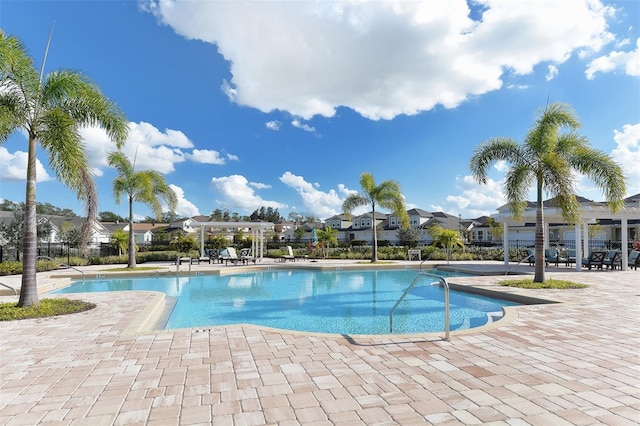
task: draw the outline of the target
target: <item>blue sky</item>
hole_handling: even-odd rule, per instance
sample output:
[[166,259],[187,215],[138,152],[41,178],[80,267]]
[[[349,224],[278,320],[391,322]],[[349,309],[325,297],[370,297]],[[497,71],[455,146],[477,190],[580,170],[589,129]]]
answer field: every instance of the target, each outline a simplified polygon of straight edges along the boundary
[[[640,1],[563,0],[447,2],[325,1],[278,2],[212,1],[62,1],[0,0],[0,28],[21,40],[40,67],[51,27],[55,25],[45,71],[63,68],[80,70],[97,82],[105,94],[123,109],[131,126],[125,151],[140,169],[160,170],[179,196],[178,215],[210,214],[216,207],[247,215],[260,206],[276,207],[285,218],[291,211],[324,219],[340,212],[342,201],[352,191],[358,191],[361,172],[371,172],[378,183],[389,178],[400,183],[408,206],[472,218],[493,213],[504,201],[502,190],[503,168],[495,167],[486,186],[471,180],[468,162],[476,146],[494,136],[522,140],[546,101],[571,103],[592,146],[611,155],[626,170],[629,196],[640,191]],[[106,154],[114,148],[99,128],[82,129],[100,195],[100,210],[127,216],[126,204],[115,205],[111,189],[115,171],[106,165]],[[0,199],[24,201],[26,166],[26,137],[18,132],[0,147]],[[44,152],[39,152],[37,201],[84,212],[73,193],[56,182]],[[589,180],[577,179],[578,194],[598,201],[603,198]],[[137,203],[133,210],[139,218],[151,214],[146,207]]]

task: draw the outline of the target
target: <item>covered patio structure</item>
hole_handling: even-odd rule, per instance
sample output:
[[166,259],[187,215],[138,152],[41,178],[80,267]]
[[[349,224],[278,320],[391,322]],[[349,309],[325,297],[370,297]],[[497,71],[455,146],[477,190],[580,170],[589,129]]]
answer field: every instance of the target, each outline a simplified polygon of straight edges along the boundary
[[256,222],[247,221],[243,222],[199,222],[197,226],[200,226],[200,256],[205,257],[205,251],[204,247],[205,243],[204,234],[207,227],[211,228],[226,229],[245,229],[251,236],[251,247],[253,256],[258,259],[262,260],[264,256],[264,232],[269,229],[273,229],[275,225],[271,222]]
[[[574,225],[575,229],[576,271],[582,271],[582,258],[587,256],[589,252],[589,241],[588,224],[596,224],[600,220],[620,221],[621,231],[622,270],[628,270],[629,243],[628,232],[630,220],[640,220],[640,201],[634,198],[627,201],[620,211],[613,213],[606,203],[592,202],[582,203],[581,222]],[[526,223],[535,223],[536,215],[536,207],[529,208],[525,211],[521,220],[515,221],[507,204],[499,209],[499,213],[491,216],[498,222],[503,223],[503,234],[504,262],[506,266],[509,262],[509,227],[522,226]],[[562,211],[559,207],[549,207],[545,205],[544,210],[544,223],[545,241],[547,245],[549,240],[548,228],[550,223],[564,223]]]

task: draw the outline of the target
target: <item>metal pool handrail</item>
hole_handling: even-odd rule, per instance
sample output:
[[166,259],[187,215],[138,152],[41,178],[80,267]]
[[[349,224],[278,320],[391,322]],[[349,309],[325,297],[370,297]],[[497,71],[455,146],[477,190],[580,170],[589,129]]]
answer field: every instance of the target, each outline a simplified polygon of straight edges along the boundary
[[13,290],[15,296],[19,294],[17,290],[15,288],[8,285],[0,282],[0,286],[2,286],[11,290]]
[[[70,268],[76,270],[76,271],[81,273],[83,277],[83,281],[85,281],[86,280],[85,273],[81,270],[75,267],[65,263],[61,263],[57,266],[65,266],[68,268]],[[37,255],[36,260],[41,259],[45,259],[53,261],[55,261],[56,260],[48,256],[38,256]]]
[[450,317],[449,286],[445,278],[434,274],[423,271],[422,267],[423,261],[420,265],[419,275],[414,279],[410,286],[406,289],[402,295],[392,308],[389,315],[390,321],[390,332],[393,333],[393,314],[398,305],[402,302],[407,295],[419,281],[422,277],[430,277],[438,279],[445,289],[445,335],[444,340],[448,341],[450,336]]
[[525,261],[535,256],[535,254],[531,254],[529,255],[528,255],[519,261],[516,265],[509,269],[505,272],[505,276],[509,274],[512,271],[519,266]]

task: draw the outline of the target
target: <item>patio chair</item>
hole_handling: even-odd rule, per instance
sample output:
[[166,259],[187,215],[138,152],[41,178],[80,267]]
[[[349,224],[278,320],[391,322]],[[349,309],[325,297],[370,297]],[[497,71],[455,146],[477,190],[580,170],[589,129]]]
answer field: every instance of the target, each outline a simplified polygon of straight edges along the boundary
[[204,255],[201,256],[197,259],[196,259],[199,265],[202,262],[207,262],[210,264],[212,261],[212,259],[209,253],[209,250],[207,249],[204,250]]
[[605,256],[605,251],[593,251],[588,258],[582,258],[582,266],[587,266],[590,271],[593,267],[597,267],[598,269],[602,269],[604,256]]
[[296,258],[295,257],[291,246],[286,246],[288,254],[284,254],[282,257],[282,261],[285,262],[287,261],[285,260],[291,260],[295,262]]
[[603,264],[607,269],[611,268],[613,271],[618,265],[622,270],[622,252],[615,250],[608,250],[603,259]]
[[234,264],[238,264],[239,258],[235,249],[235,248],[232,247],[228,247],[226,248],[220,252],[220,254],[219,258],[221,262],[221,264],[223,260],[227,266],[230,261]]
[[560,256],[559,251],[556,249],[545,249],[545,262],[548,267],[549,263],[553,263],[557,267],[559,263],[563,262],[566,263],[566,258]]
[[631,270],[632,267],[635,271],[640,265],[640,252],[636,250],[634,250],[630,252],[628,259],[628,266]]
[[572,264],[576,263],[576,250],[574,249],[567,249],[566,253],[565,266],[569,266]]
[[250,260],[251,261],[255,264],[256,262],[256,258],[252,256],[251,252],[253,251],[249,248],[245,248],[240,250],[239,260],[244,264],[248,264]]
[[533,266],[535,263],[535,254],[534,249],[528,249],[526,250],[527,254],[527,260],[530,266]]

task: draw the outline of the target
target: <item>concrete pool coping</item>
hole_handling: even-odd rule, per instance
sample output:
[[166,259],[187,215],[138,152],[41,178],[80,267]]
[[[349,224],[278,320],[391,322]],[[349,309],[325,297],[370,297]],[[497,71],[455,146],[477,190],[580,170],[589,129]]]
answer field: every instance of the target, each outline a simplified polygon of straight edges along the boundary
[[[2,323],[0,329],[0,424],[146,424],[150,425],[193,424],[491,424],[495,425],[636,424],[640,421],[640,271],[566,271],[549,268],[546,275],[590,284],[586,290],[534,290],[512,289],[508,291],[564,303],[523,306],[514,320],[489,329],[453,336],[449,342],[430,336],[363,338],[307,335],[242,326],[219,327],[203,332],[187,329],[124,333],[153,301],[156,295],[141,292],[131,299],[105,293],[91,295],[99,307],[85,313],[55,318]],[[495,284],[500,277],[473,277],[475,287],[506,291]],[[15,296],[5,296],[1,300],[15,300]]]

